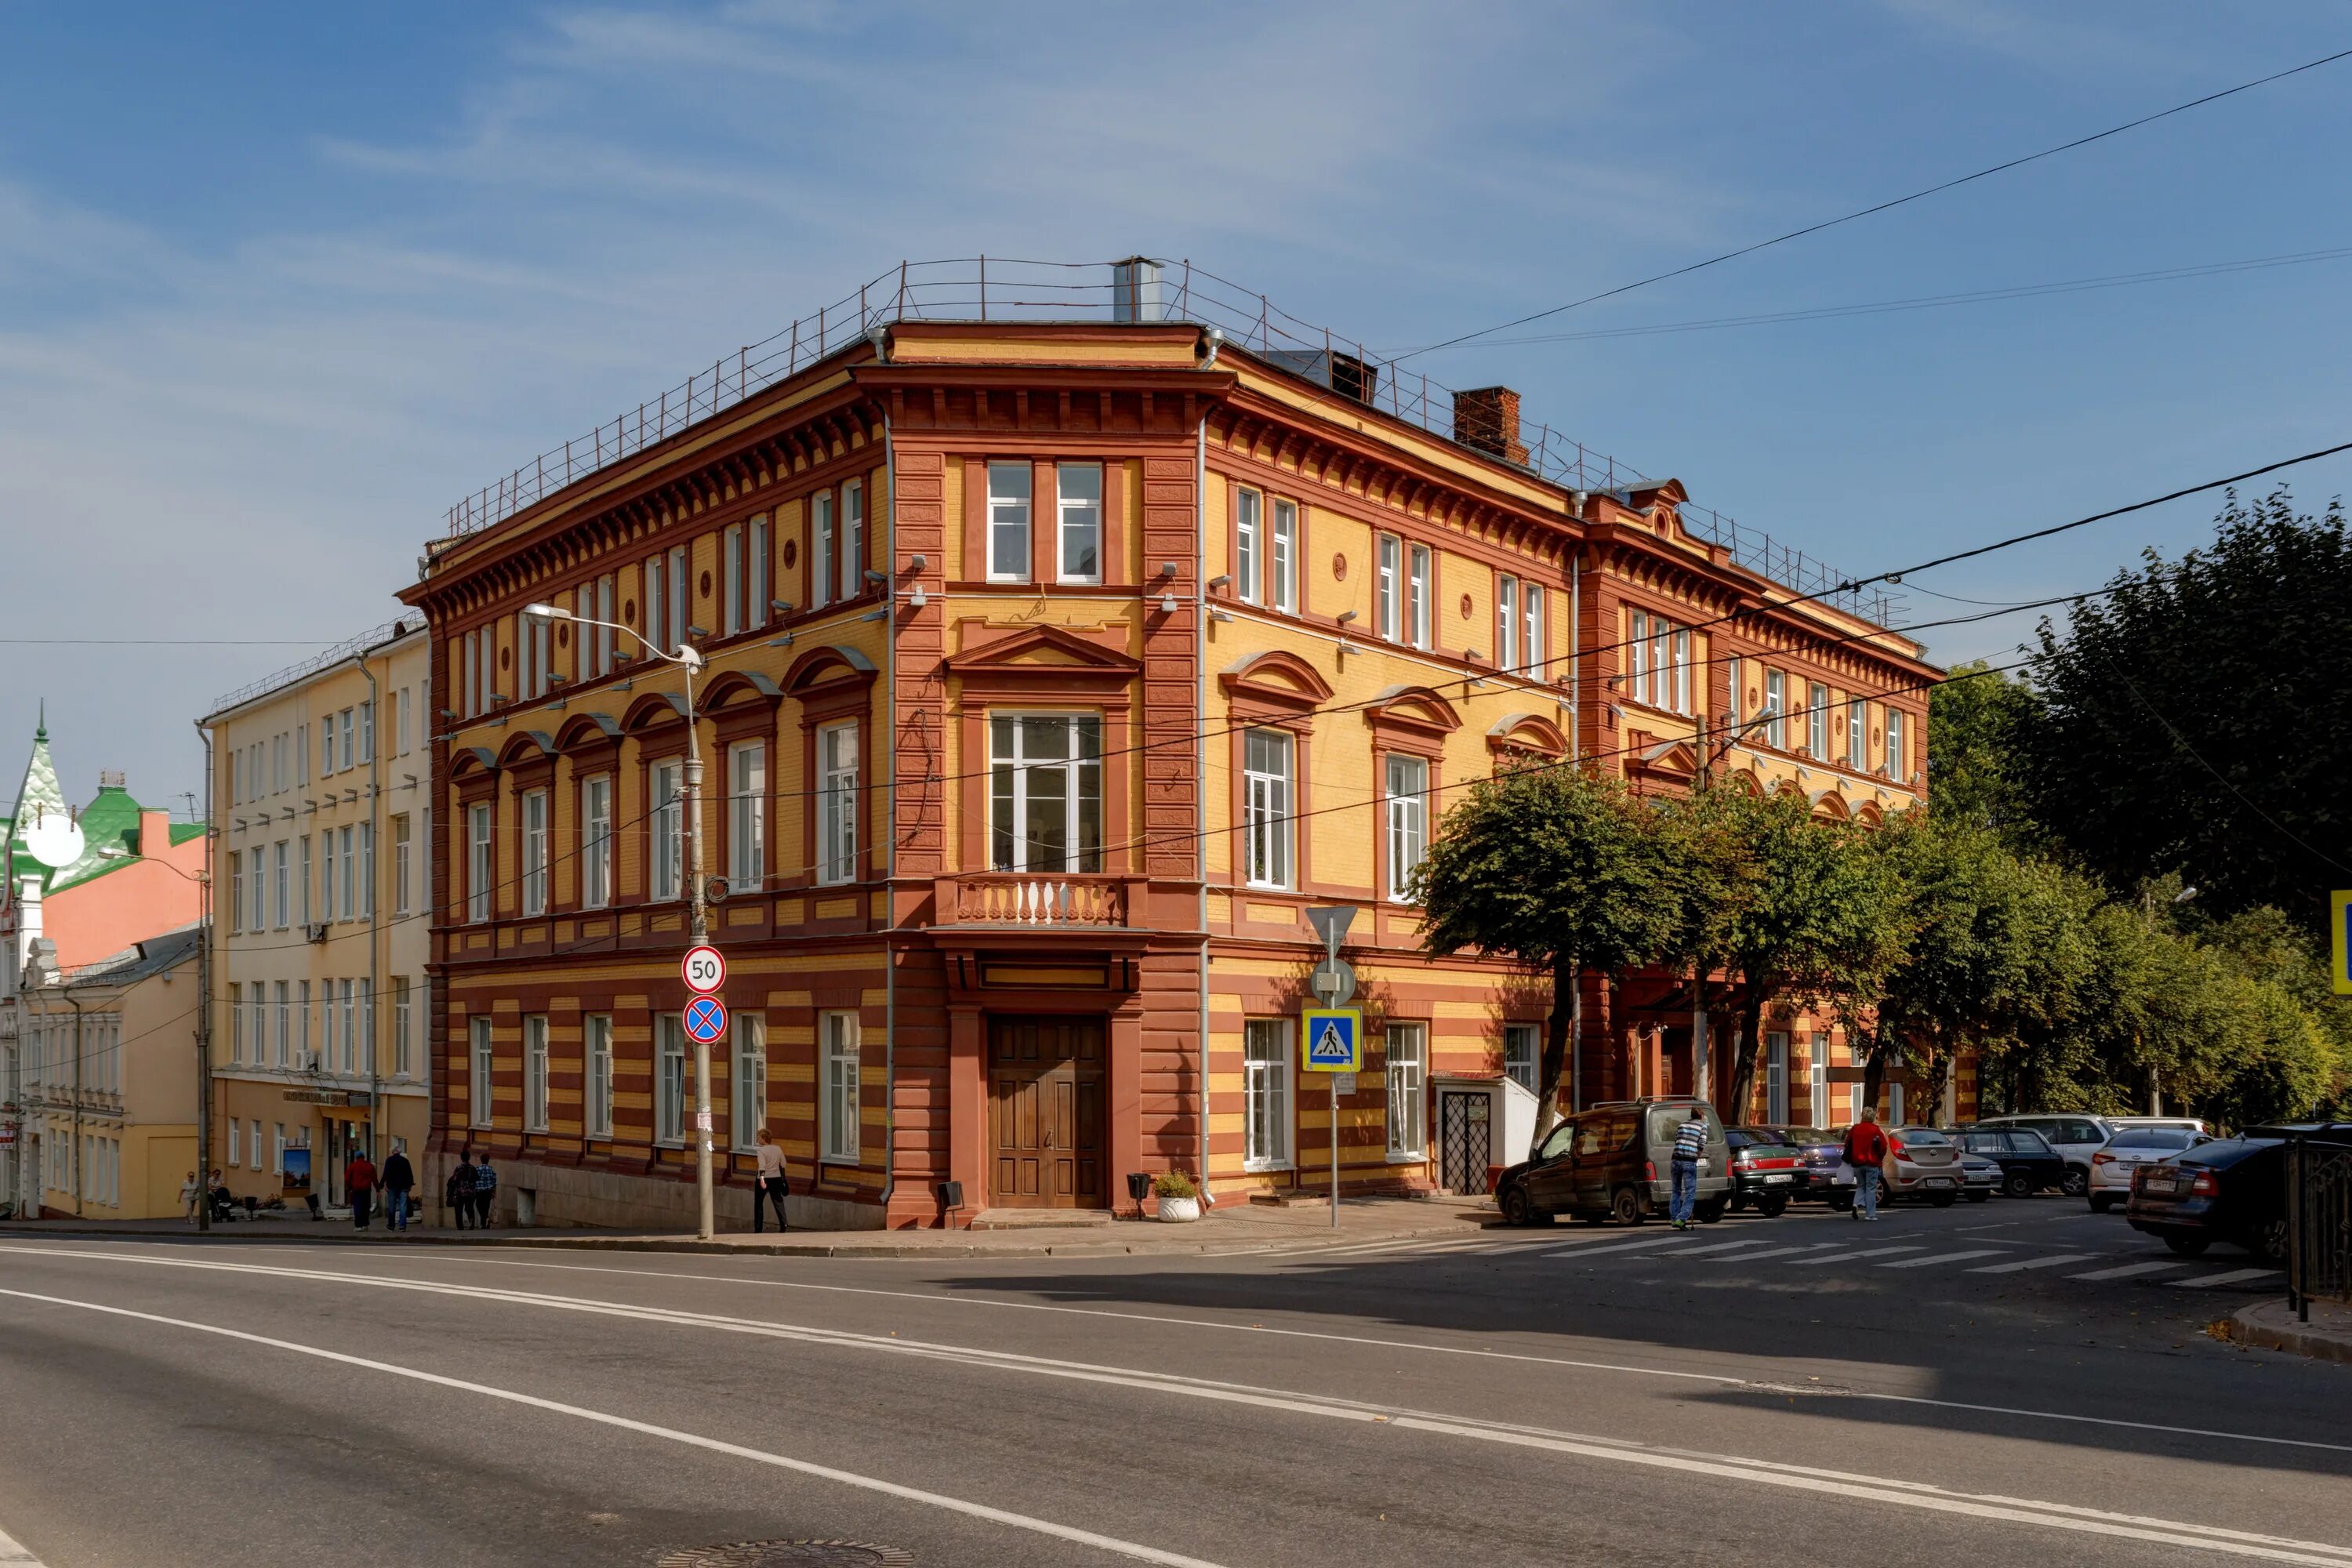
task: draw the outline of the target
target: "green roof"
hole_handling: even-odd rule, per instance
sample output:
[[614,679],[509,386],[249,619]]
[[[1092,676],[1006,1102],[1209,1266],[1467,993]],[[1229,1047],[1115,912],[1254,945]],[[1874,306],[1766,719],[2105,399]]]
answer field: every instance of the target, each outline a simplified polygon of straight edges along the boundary
[[[145,848],[162,848],[167,846],[141,846],[140,818],[145,808],[121,785],[104,784],[77,818],[86,838],[83,855],[67,867],[49,868],[32,859],[15,828],[31,805],[59,815],[69,811],[51,755],[44,718],[37,730],[12,817],[0,817],[0,850],[5,850],[9,890],[18,877],[39,868],[45,895],[82,884],[136,860]],[[184,843],[205,833],[204,824],[173,825],[168,835],[170,846]]]

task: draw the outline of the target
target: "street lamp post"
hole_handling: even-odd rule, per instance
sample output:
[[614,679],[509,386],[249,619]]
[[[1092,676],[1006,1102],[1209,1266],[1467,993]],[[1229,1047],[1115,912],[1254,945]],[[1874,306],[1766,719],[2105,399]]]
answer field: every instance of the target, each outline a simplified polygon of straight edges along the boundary
[[[579,616],[552,603],[527,605],[524,615],[620,631],[631,637],[655,658],[678,666],[684,670],[687,737],[683,800],[687,849],[686,890],[690,943],[701,946],[709,937],[707,908],[704,897],[701,812],[702,769],[694,702],[694,676],[706,663],[701,653],[681,641],[674,653],[662,650],[629,626]],[[708,1241],[715,1236],[712,1147],[712,1110],[709,1043],[697,1039],[693,1042],[696,1110],[694,1131],[698,1196],[698,1237]]]

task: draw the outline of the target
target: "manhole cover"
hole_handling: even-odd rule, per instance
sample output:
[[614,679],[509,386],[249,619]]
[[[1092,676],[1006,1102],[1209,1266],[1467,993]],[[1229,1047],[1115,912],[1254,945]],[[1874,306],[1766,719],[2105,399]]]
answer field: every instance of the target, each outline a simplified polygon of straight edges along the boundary
[[678,1551],[661,1557],[656,1568],[807,1568],[811,1565],[833,1565],[836,1568],[905,1568],[916,1561],[910,1553],[896,1548],[845,1541],[775,1540],[732,1543]]

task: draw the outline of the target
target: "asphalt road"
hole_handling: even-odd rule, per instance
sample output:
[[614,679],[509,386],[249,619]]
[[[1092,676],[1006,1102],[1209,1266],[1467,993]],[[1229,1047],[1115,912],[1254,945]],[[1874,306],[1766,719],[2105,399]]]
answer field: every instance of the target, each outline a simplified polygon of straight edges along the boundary
[[2221,1344],[2203,1326],[2275,1284],[2226,1248],[2190,1263],[2056,1198],[1892,1213],[1873,1226],[1811,1210],[1677,1233],[1565,1226],[1372,1247],[1214,1257],[854,1261],[555,1251],[47,1240],[0,1232],[0,1526],[51,1568],[172,1565],[654,1564],[673,1551],[755,1540],[847,1540],[898,1548],[919,1564],[1781,1564],[1857,1561],[2179,1564],[2233,1561],[2352,1565],[2352,1370]]

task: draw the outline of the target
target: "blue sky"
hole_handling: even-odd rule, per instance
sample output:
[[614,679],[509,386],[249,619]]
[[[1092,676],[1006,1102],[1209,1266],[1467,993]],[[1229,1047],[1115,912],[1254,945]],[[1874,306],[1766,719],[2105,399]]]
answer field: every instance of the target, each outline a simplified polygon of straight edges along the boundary
[[[0,616],[8,637],[253,637],[289,646],[205,648],[0,646],[0,791],[45,696],[69,794],[117,766],[152,802],[201,786],[193,721],[217,694],[389,616],[422,543],[457,497],[904,258],[1188,256],[1308,319],[1391,353],[1496,322],[1901,193],[2352,45],[2346,9],[1913,0],[1810,5],[856,6],[808,2],[701,6],[7,7],[0,19]],[[1651,335],[1469,344],[1415,363],[1453,384],[1510,384],[1541,418],[1812,554],[1863,572],[2095,510],[2345,438],[2349,258],[1978,304]],[[1928,201],[1507,334],[1595,331],[2030,285],[2352,247],[2352,60]],[[2190,501],[1913,582],[1915,621],[1962,610],[1924,591],[2008,602],[2094,586],[2147,546],[2175,552],[2206,534],[2214,505]],[[2012,647],[2031,616],[1924,635],[1946,661]],[[2315,505],[2352,477],[2340,458],[2294,476]]]

